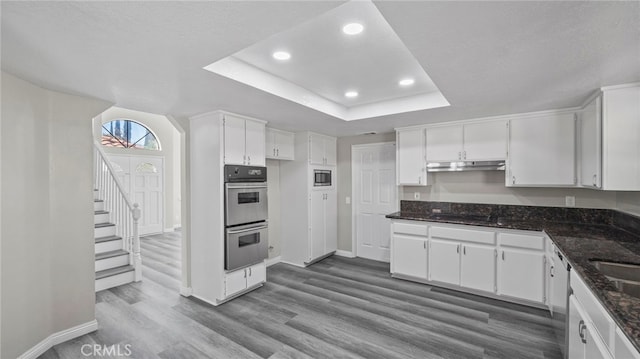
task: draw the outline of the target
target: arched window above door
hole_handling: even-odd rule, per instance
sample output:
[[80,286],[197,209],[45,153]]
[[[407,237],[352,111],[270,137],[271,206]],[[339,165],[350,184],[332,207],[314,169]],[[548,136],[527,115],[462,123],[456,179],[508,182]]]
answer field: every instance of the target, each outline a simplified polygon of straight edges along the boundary
[[145,126],[132,120],[126,119],[117,119],[103,124],[102,128],[101,145],[108,147],[131,148],[153,150],[160,150],[160,145],[156,136]]

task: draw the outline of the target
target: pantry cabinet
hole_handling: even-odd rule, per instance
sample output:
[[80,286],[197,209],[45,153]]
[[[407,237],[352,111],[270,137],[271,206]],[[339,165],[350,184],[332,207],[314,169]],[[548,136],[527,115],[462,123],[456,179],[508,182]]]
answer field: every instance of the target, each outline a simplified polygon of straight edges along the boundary
[[315,259],[337,250],[337,218],[335,214],[337,213],[337,195],[335,190],[319,191],[311,191],[309,219],[310,226],[309,245],[309,252],[306,261],[308,263]]
[[467,123],[458,125],[429,127],[426,130],[426,162],[471,161],[506,160],[507,136],[506,120],[499,121],[486,121],[474,123]]
[[294,133],[274,129],[270,128],[266,128],[266,159],[287,160],[294,160]]
[[266,164],[265,155],[265,122],[261,121],[228,114],[224,114],[223,120],[224,142],[224,164],[263,166]]
[[506,185],[510,187],[570,187],[576,185],[575,156],[575,113],[555,113],[542,116],[511,119],[509,125],[508,157],[507,164]]
[[427,177],[425,157],[425,130],[421,128],[419,129],[410,129],[398,130],[396,133],[396,144],[397,148],[396,152],[397,180],[397,185],[404,185],[425,186],[430,184]]

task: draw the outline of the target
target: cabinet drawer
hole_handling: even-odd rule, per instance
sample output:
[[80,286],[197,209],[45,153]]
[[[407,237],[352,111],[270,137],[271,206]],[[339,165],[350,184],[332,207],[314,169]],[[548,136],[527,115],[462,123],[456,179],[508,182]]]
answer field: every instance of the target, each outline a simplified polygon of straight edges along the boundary
[[495,232],[489,231],[472,230],[456,228],[447,227],[431,226],[431,238],[437,238],[450,239],[454,240],[495,245]]
[[404,223],[397,222],[393,223],[393,233],[411,234],[409,235],[428,236],[428,226],[425,224],[418,224]]
[[640,359],[640,354],[633,346],[629,340],[626,336],[620,329],[616,327],[615,334],[615,357],[619,358]]
[[590,318],[595,329],[609,349],[613,348],[613,335],[615,327],[615,324],[608,313],[589,289],[584,282],[576,272],[572,269],[571,273],[570,284],[574,294]]
[[505,246],[521,248],[539,250],[544,250],[544,237],[541,235],[533,235],[510,233],[498,233],[499,243],[501,246]]

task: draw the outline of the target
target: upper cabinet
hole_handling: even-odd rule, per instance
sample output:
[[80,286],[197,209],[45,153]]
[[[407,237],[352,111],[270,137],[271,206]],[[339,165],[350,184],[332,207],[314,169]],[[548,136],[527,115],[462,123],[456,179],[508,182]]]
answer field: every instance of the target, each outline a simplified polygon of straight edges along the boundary
[[336,138],[312,133],[309,136],[309,164],[335,166],[337,164],[336,153]]
[[506,158],[507,139],[507,132],[506,121],[496,121],[472,123],[448,126],[431,127],[426,129],[426,158],[427,162],[437,162],[466,160],[470,161],[503,160]]
[[265,122],[256,120],[242,118],[227,114],[224,114],[224,164],[265,166]]
[[294,140],[295,136],[294,133],[268,128],[266,128],[266,159],[289,160],[294,160]]
[[580,113],[580,150],[581,180],[582,186],[607,190],[624,191],[635,191],[640,190],[640,85],[603,88],[601,93],[590,102]]
[[416,129],[404,129],[396,131],[396,142],[397,148],[396,152],[397,180],[397,185],[411,185],[424,186],[428,185],[425,158],[425,128],[418,128]]
[[509,125],[508,160],[508,170],[506,174],[506,186],[542,187],[573,187],[576,183],[575,158],[575,114],[571,113],[566,114],[551,114],[533,117],[519,118],[510,120]]

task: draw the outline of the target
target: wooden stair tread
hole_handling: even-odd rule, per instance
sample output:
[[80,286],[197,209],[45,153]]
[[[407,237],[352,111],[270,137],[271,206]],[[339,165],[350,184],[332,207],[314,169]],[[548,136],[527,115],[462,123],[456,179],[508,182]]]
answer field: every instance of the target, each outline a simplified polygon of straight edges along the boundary
[[123,266],[107,269],[100,271],[96,272],[95,276],[96,280],[116,275],[129,272],[134,271],[134,267],[130,265],[127,265]]
[[108,236],[95,238],[95,243],[108,242],[108,241],[121,240],[122,238],[118,236],[112,235],[113,236]]
[[93,226],[96,228],[101,228],[115,226],[115,224],[106,222],[104,223],[98,223]]
[[129,254],[128,252],[121,249],[117,250],[111,251],[95,254],[95,261],[100,260]]

